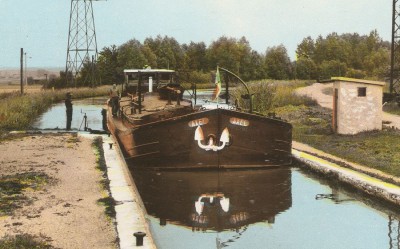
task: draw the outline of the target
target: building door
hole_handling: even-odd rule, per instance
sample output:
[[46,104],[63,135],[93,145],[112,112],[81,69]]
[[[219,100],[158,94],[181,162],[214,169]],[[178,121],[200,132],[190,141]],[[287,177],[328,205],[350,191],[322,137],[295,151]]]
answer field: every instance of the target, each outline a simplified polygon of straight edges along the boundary
[[333,104],[333,121],[332,119],[333,125],[332,123],[334,132],[337,132],[338,126],[338,121],[337,123],[338,115],[338,89],[336,88],[334,89]]

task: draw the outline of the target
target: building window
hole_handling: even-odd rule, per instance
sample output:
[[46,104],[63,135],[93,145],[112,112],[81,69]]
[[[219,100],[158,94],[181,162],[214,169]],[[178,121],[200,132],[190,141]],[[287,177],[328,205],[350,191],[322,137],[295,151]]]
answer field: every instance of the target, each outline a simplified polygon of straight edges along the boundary
[[367,92],[366,89],[368,88],[364,87],[358,87],[358,97],[365,97]]

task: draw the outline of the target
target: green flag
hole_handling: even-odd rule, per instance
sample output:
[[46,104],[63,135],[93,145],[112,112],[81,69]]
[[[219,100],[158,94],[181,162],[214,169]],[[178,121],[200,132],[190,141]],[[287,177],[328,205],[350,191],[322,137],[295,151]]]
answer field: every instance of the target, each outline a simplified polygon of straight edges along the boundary
[[218,98],[221,91],[221,80],[220,76],[219,69],[217,66],[216,76],[215,79],[215,83],[216,87],[214,91],[213,97],[213,101],[214,100]]

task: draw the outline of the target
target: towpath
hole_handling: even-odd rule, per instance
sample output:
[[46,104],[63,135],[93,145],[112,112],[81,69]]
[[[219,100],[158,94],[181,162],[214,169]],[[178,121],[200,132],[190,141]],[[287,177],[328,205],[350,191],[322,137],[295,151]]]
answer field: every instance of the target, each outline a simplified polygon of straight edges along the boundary
[[[103,179],[102,173],[96,169],[96,155],[92,146],[92,140],[72,133],[64,134],[29,134],[17,136],[13,139],[0,141],[0,181],[0,189],[9,185],[17,186],[30,183],[21,176],[35,176],[36,182],[15,196],[3,196],[4,200],[0,199],[0,239],[6,236],[12,236],[24,234],[29,234],[47,242],[56,248],[79,249],[83,248],[112,249],[116,248],[117,235],[111,220],[105,216],[105,208],[97,202],[107,196],[107,192],[102,188],[100,183]],[[3,213],[7,198],[18,198],[9,205],[18,207],[12,212]],[[21,179],[17,183],[15,179]]]

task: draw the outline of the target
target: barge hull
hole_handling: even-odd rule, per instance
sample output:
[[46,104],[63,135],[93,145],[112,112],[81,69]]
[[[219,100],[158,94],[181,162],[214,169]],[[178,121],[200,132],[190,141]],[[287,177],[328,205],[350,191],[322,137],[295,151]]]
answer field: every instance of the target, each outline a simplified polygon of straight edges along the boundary
[[[128,122],[115,117],[109,117],[109,129],[117,138],[122,147],[125,158],[130,164],[141,168],[192,169],[227,168],[254,168],[277,167],[291,164],[291,137],[292,129],[291,125],[283,121],[247,113],[223,109],[202,111],[142,125],[132,125]],[[224,130],[228,131],[229,142],[221,149],[217,148],[223,145],[221,137]],[[196,130],[200,127],[204,140],[195,139]]]

